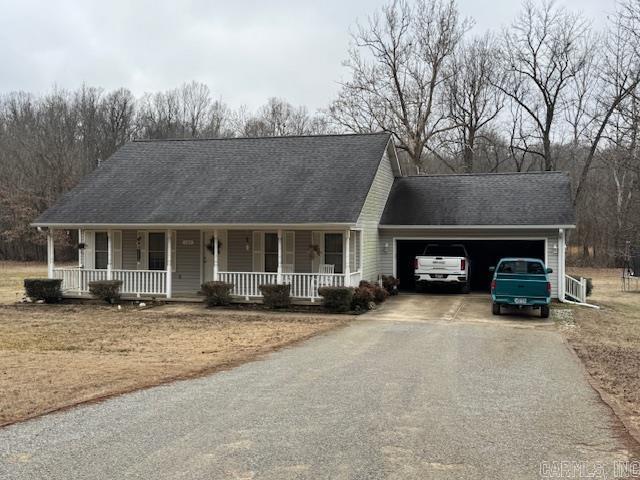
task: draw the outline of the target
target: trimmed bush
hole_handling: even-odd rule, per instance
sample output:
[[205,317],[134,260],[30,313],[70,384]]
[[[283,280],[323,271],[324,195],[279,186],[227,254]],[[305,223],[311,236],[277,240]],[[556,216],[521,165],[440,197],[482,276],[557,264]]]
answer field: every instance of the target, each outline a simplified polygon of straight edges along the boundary
[[351,305],[352,310],[361,311],[365,310],[369,310],[375,305],[373,291],[365,285],[362,285],[354,289],[353,294]]
[[389,295],[387,291],[377,283],[367,282],[369,281],[362,280],[359,284],[359,288],[366,289],[370,291],[372,296],[375,303],[381,303],[385,301]]
[[202,284],[201,289],[205,296],[205,302],[208,307],[229,305],[232,300],[231,295],[231,291],[233,288],[233,284],[219,281],[210,281]]
[[60,301],[62,297],[61,288],[62,279],[24,279],[24,285],[26,296],[35,301],[38,300],[42,300],[47,303],[54,303]]
[[389,294],[386,289],[381,286],[377,283],[375,283],[372,292],[374,297],[374,301],[379,304],[379,303],[383,303],[389,296]]
[[398,287],[400,282],[396,277],[383,275],[381,281],[382,279],[382,285],[385,290],[392,296],[398,294]]
[[350,311],[353,295],[353,289],[348,287],[322,287],[319,289],[319,293],[323,298],[323,305],[327,310],[338,313]]
[[89,292],[95,297],[103,300],[110,304],[117,303],[120,299],[120,288],[123,282],[120,280],[102,280],[96,281],[89,282]]
[[265,285],[259,285],[259,289],[263,296],[263,303],[268,307],[274,309],[287,308],[291,306],[290,289],[290,284],[267,284]]

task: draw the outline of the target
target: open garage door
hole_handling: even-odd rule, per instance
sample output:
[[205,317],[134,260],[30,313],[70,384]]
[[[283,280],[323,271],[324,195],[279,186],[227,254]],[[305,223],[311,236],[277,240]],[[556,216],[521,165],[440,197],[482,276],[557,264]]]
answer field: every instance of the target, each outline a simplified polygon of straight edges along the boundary
[[419,240],[396,240],[396,272],[400,282],[400,290],[415,290],[413,262],[416,255],[421,255],[428,244],[448,245],[453,244],[461,244],[465,246],[470,258],[470,286],[473,291],[489,291],[491,278],[488,267],[495,266],[500,259],[506,257],[522,257],[537,258],[545,261],[545,240],[437,240],[421,239]]

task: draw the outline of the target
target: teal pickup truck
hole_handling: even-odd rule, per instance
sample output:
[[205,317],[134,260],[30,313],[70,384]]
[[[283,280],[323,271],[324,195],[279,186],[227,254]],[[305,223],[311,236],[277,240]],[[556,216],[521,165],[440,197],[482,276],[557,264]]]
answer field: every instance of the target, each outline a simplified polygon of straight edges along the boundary
[[541,318],[548,318],[551,298],[551,284],[547,275],[552,273],[552,269],[546,268],[542,260],[529,258],[504,258],[499,261],[498,266],[489,268],[493,275],[491,284],[492,310],[493,315],[500,315],[502,305],[508,305],[520,308],[531,307],[535,309],[540,309]]

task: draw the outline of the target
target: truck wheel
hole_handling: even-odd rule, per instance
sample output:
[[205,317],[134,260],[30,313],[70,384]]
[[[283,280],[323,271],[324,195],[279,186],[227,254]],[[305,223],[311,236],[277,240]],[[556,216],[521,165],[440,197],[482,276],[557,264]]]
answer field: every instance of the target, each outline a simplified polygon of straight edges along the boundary
[[467,282],[465,283],[464,283],[461,290],[463,294],[469,294],[470,290],[468,282]]
[[550,309],[548,305],[544,305],[540,307],[541,318],[549,318],[550,313]]
[[501,313],[501,308],[500,304],[493,302],[492,305],[492,311],[493,315],[500,315]]

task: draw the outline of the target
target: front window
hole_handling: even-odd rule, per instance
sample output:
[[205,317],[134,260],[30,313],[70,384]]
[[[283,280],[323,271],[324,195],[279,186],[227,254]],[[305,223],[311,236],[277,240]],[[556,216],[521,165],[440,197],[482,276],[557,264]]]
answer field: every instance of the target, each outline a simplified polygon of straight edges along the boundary
[[95,269],[107,269],[108,259],[108,237],[107,232],[95,232],[95,254],[94,263]]
[[165,234],[162,232],[150,232],[148,235],[148,266],[149,270],[166,270],[165,259]]
[[278,238],[276,233],[265,233],[264,238],[264,260],[265,272],[277,272],[278,262]]
[[325,264],[334,264],[334,273],[343,273],[343,239],[342,234],[336,233],[327,233],[325,236]]

